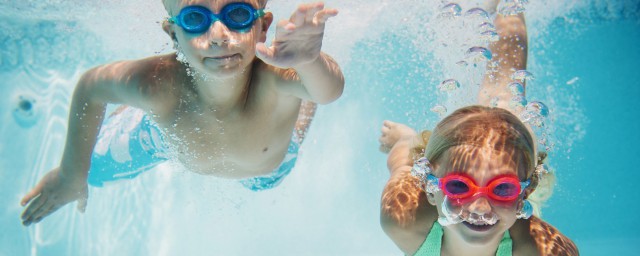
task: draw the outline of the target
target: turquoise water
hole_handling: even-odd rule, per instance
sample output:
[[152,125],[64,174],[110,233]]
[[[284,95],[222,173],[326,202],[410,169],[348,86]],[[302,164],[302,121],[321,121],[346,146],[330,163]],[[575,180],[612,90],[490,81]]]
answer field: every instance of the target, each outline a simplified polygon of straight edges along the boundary
[[[89,67],[114,60],[135,58],[170,51],[168,40],[155,23],[164,16],[159,1],[27,1],[11,1],[0,6],[0,80],[3,99],[0,104],[0,204],[6,207],[0,213],[0,255],[400,255],[399,251],[380,229],[378,219],[380,193],[388,177],[384,155],[378,152],[377,138],[382,120],[389,119],[408,123],[417,128],[432,128],[440,118],[428,109],[437,104],[455,104],[434,89],[444,79],[455,77],[469,87],[478,71],[471,68],[468,77],[460,77],[463,70],[450,70],[456,47],[442,47],[442,25],[428,18],[437,10],[436,4],[419,1],[378,1],[327,1],[329,6],[340,8],[341,14],[327,26],[325,51],[336,57],[343,68],[347,82],[345,93],[339,101],[322,107],[317,114],[294,171],[277,189],[259,193],[248,191],[235,182],[191,174],[166,164],[133,180],[98,189],[91,189],[87,213],[78,215],[73,206],[67,206],[35,226],[24,228],[19,223],[19,198],[47,171],[58,164],[63,146],[70,94],[79,75]],[[527,87],[529,98],[543,100],[550,108],[550,139],[554,144],[550,163],[557,172],[558,184],[554,195],[543,209],[543,217],[576,242],[583,255],[634,255],[640,248],[640,233],[632,229],[640,224],[635,214],[640,193],[626,183],[640,179],[635,169],[640,158],[634,146],[640,143],[636,96],[640,95],[640,73],[636,71],[640,57],[640,4],[634,1],[602,1],[570,2],[539,1],[530,5],[527,15],[530,37],[529,70],[537,76]],[[272,0],[270,6],[276,17],[287,17],[297,2]],[[37,10],[31,16],[15,15],[29,8]]]

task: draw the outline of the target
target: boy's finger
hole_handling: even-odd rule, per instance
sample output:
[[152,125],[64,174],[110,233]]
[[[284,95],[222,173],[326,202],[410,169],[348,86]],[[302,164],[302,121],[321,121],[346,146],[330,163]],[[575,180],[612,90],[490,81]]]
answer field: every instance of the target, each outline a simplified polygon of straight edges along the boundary
[[47,200],[48,199],[43,196],[38,196],[40,197],[35,198],[28,206],[22,214],[21,217],[22,220],[26,220],[30,219],[46,202]]
[[42,210],[43,212],[44,208],[48,207],[48,201],[43,200],[41,201],[37,199],[36,199],[38,203],[39,202],[45,201],[45,203],[43,203],[37,206],[35,206],[28,212],[23,213],[22,220],[23,225],[28,226],[33,223],[36,218],[36,216],[39,216]]
[[22,206],[24,206],[35,197],[39,195],[41,192],[41,186],[42,185],[38,184],[22,198],[21,203]]
[[313,22],[315,15],[319,12],[324,8],[324,4],[322,3],[316,3],[311,5],[309,10],[306,12],[305,21],[306,22],[308,23]]
[[257,57],[262,60],[267,64],[271,64],[273,59],[274,59],[274,52],[273,50],[268,48],[265,44],[260,42],[256,44],[256,57]]
[[308,11],[308,6],[306,5],[300,5],[296,11],[294,13],[290,19],[290,22],[297,26],[301,26],[304,23],[307,11]]
[[35,224],[39,222],[44,218],[50,214],[55,206],[55,205],[48,204],[48,205],[42,207],[40,211],[39,211],[34,215],[33,215],[31,219],[32,219],[31,222]]
[[327,20],[332,17],[336,16],[338,13],[337,9],[324,9],[326,10],[322,10],[315,14],[314,21],[315,24],[321,24],[326,23]]
[[288,21],[286,20],[282,20],[280,21],[279,21],[276,27],[276,31],[275,36],[276,39],[280,39],[284,37],[294,30],[295,30],[296,26]]

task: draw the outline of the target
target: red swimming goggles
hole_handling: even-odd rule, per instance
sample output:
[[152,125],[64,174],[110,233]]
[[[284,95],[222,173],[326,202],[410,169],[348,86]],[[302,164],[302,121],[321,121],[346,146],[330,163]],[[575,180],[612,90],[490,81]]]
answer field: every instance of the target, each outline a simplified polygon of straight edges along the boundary
[[427,178],[429,182],[435,182],[445,195],[451,199],[459,200],[461,201],[472,198],[478,195],[483,195],[487,196],[491,199],[500,202],[510,202],[516,200],[519,196],[530,183],[530,179],[521,183],[516,175],[502,175],[495,178],[490,181],[487,186],[481,187],[477,186],[471,178],[463,174],[455,173],[451,173],[442,178],[438,178],[429,173]]

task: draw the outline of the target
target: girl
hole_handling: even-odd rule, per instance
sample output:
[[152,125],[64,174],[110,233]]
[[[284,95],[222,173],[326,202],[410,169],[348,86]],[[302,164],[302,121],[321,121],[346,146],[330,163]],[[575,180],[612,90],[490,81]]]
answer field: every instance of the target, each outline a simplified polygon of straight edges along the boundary
[[[532,215],[531,194],[546,176],[540,167],[543,156],[536,157],[535,142],[528,128],[517,116],[504,108],[509,107],[506,86],[513,72],[525,69],[527,39],[523,15],[503,16],[498,14],[494,24],[500,37],[490,48],[497,62],[498,68],[486,74],[478,101],[485,105],[497,99],[497,107],[471,106],[460,109],[443,119],[432,132],[427,131],[417,134],[413,129],[401,124],[385,121],[382,129],[381,148],[389,149],[388,166],[391,176],[383,192],[381,207],[381,224],[385,232],[406,255],[579,255],[576,246],[552,226]],[[509,109],[515,113],[519,109]]]

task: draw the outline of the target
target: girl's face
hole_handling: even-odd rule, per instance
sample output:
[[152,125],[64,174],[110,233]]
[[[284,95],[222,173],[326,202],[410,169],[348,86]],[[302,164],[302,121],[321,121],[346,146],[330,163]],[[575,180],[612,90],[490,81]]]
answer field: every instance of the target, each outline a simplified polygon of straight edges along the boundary
[[[515,200],[507,202],[496,201],[486,195],[480,194],[461,201],[447,199],[446,205],[449,211],[461,212],[465,221],[445,227],[445,230],[449,230],[448,234],[452,234],[471,244],[482,244],[498,239],[515,223],[518,204],[522,199],[522,194]],[[434,174],[440,178],[452,173],[462,174],[470,178],[478,187],[485,187],[496,177],[508,175],[517,175],[520,181],[525,180],[525,167],[518,158],[518,154],[497,150],[489,146],[482,147],[467,145],[462,145],[451,148],[444,153],[440,164],[435,166]],[[440,216],[444,216],[442,208],[446,198],[441,190],[428,197],[430,202],[436,206]],[[486,220],[497,217],[498,221],[492,225],[481,221],[473,223],[466,218],[470,216],[472,220],[484,216]]]
[[[240,31],[231,29],[218,20],[212,23],[203,33],[190,33],[174,23],[170,25],[169,32],[180,48],[190,66],[199,72],[215,78],[223,78],[237,75],[244,71],[254,60],[256,43],[265,41],[267,29],[271,22],[272,14],[268,14],[263,17],[257,19],[250,28]],[[255,9],[261,8],[257,0],[220,0],[216,1],[206,0],[182,0],[175,3],[170,14],[174,18],[187,6],[201,6],[218,15],[224,7],[231,3],[248,3]]]

